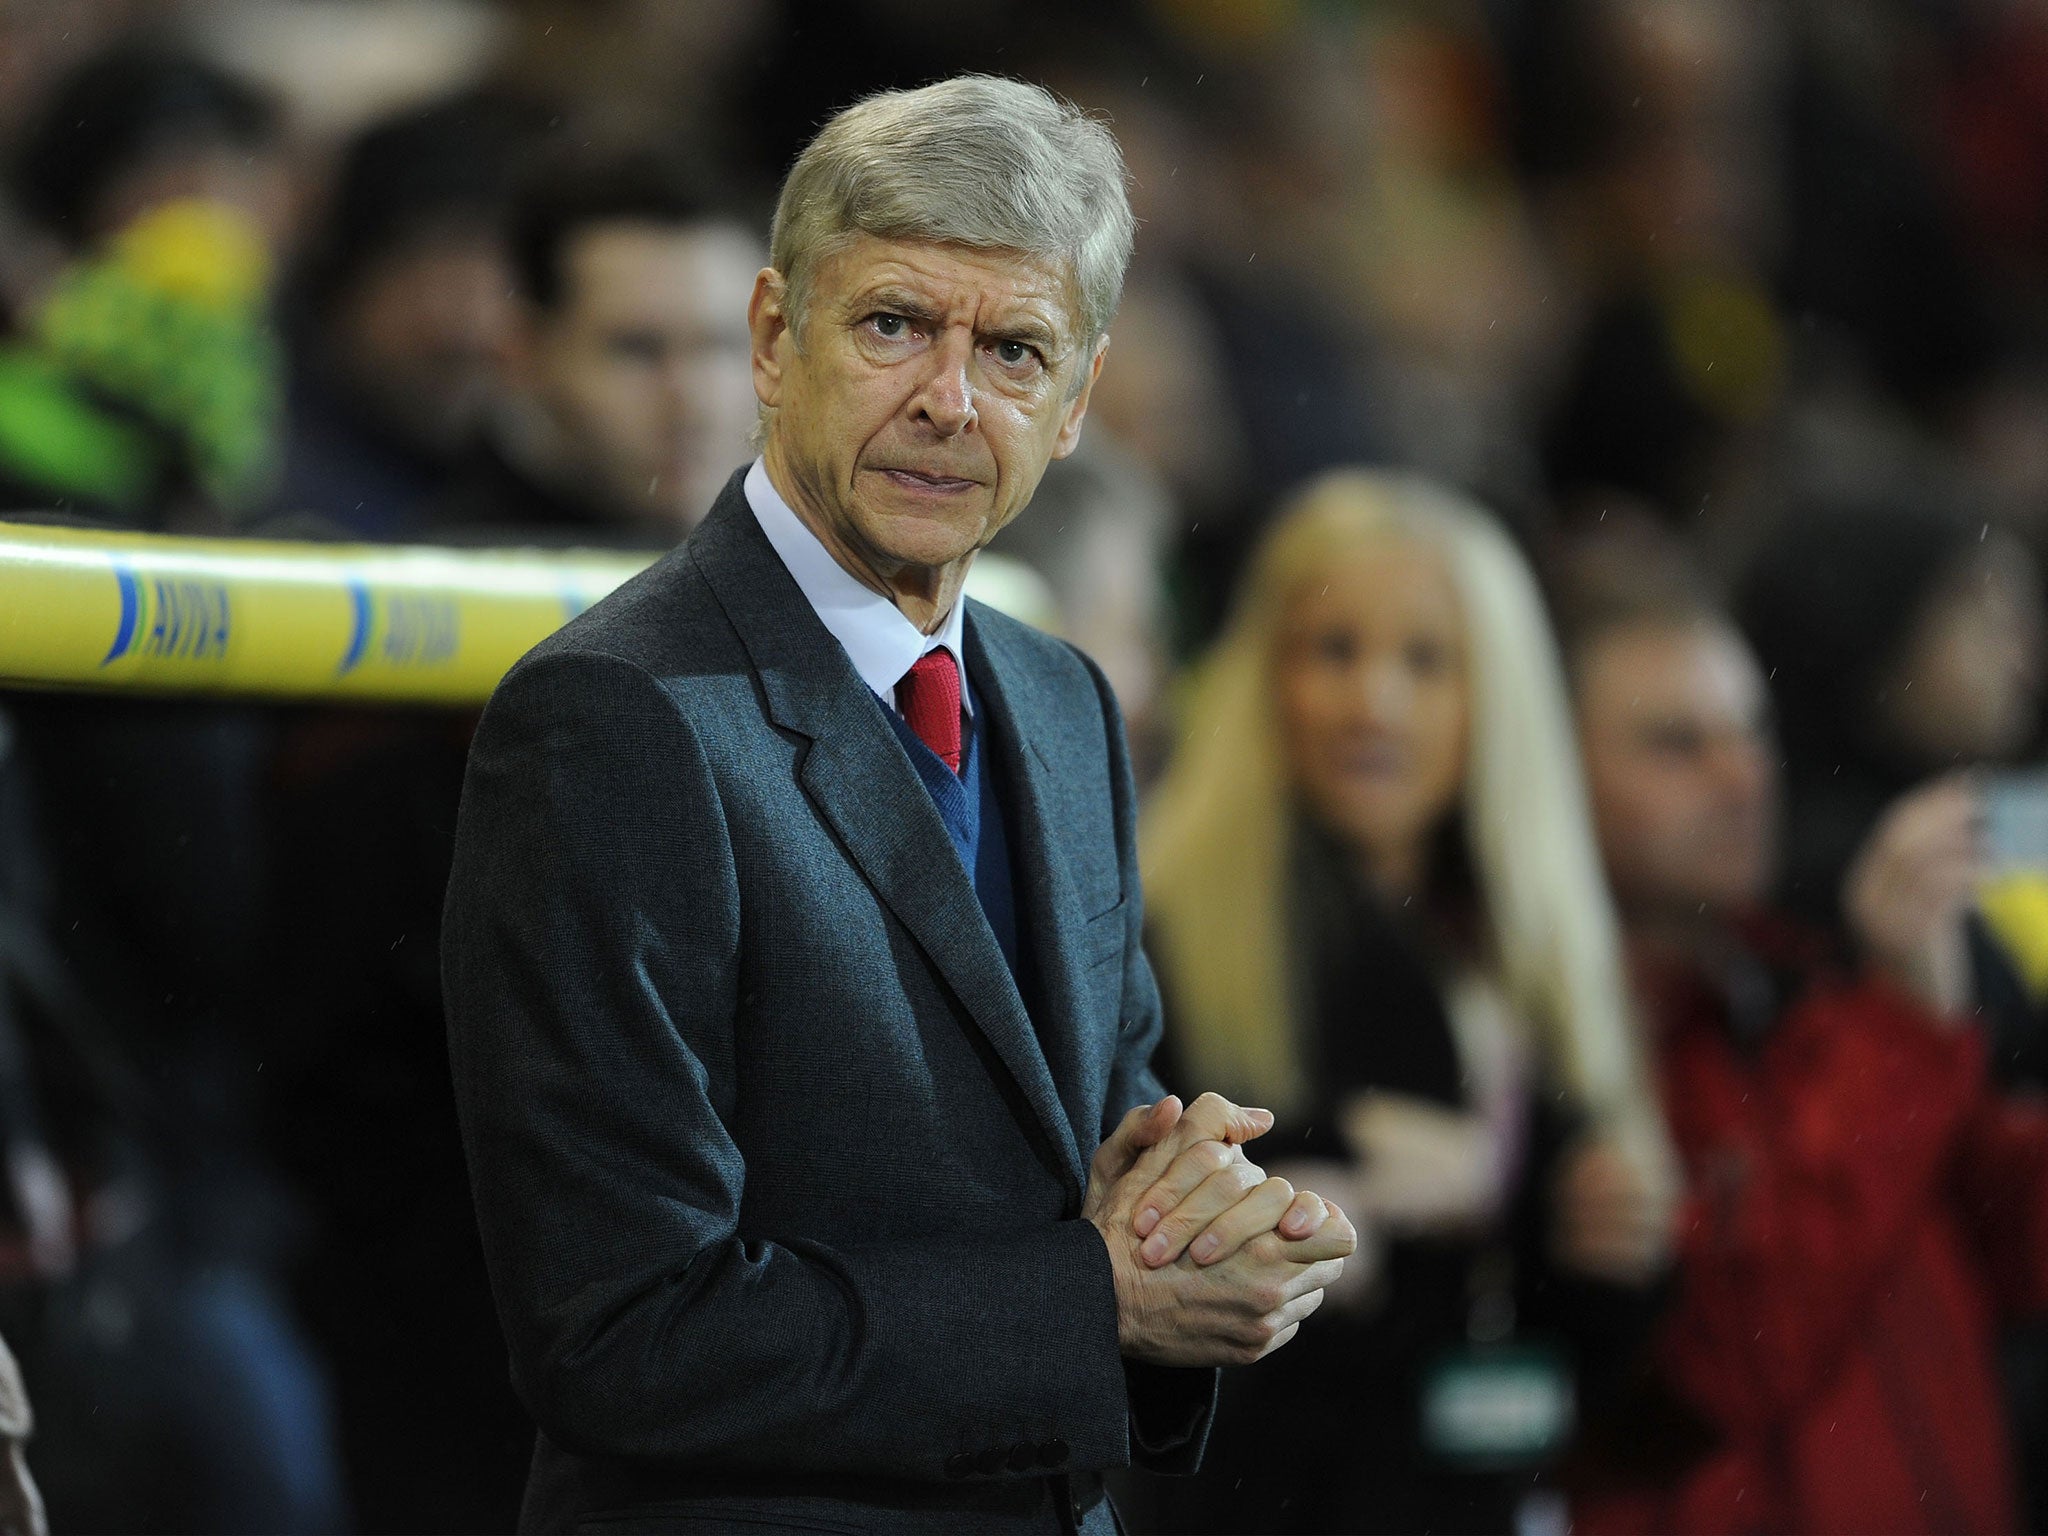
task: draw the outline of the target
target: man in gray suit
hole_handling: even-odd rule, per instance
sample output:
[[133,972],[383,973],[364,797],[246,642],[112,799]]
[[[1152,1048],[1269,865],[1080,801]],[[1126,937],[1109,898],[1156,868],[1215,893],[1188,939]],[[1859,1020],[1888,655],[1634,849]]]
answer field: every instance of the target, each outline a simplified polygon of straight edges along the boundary
[[749,312],[764,456],[732,479],[691,541],[529,654],[501,684],[478,729],[463,800],[444,942],[451,1050],[482,1234],[517,1386],[540,1428],[522,1523],[529,1530],[1113,1531],[1100,1471],[1129,1463],[1190,1471],[1200,1455],[1219,1367],[1286,1344],[1356,1243],[1343,1213],[1260,1173],[1239,1148],[1271,1120],[1208,1094],[1185,1109],[1149,1073],[1160,1003],[1141,948],[1134,795],[1114,697],[1080,652],[959,597],[973,554],[1026,505],[1047,463],[1076,445],[1133,235],[1119,154],[1103,127],[1032,86],[971,76],[866,100],[830,122],[790,172]]

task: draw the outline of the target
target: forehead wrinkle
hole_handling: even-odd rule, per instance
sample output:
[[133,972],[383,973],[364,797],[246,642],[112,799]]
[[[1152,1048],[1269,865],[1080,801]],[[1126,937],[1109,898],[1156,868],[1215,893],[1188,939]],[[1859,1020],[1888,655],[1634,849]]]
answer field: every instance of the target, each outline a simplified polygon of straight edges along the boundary
[[[970,324],[979,335],[1065,346],[1067,332],[1058,317],[1068,308],[1067,284],[1028,258],[987,257],[973,251],[933,248],[950,271],[899,247],[873,264],[866,278],[852,286],[849,308],[863,312],[871,306],[899,310],[912,318]],[[971,303],[972,314],[962,313]]]

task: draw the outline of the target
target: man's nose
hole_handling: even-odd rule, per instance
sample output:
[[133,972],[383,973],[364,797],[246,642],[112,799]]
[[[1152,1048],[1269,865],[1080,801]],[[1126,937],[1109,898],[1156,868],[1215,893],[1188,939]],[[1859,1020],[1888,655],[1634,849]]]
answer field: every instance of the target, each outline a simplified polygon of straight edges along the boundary
[[952,437],[972,428],[977,418],[971,374],[973,358],[972,337],[949,329],[927,355],[929,363],[912,406],[917,416],[929,422],[940,437]]

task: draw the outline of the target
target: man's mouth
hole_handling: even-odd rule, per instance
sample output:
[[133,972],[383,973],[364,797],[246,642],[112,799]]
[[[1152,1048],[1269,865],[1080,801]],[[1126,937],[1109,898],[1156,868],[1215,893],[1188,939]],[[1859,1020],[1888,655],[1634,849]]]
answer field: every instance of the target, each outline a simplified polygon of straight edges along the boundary
[[901,468],[883,468],[878,472],[903,489],[926,494],[959,494],[976,488],[980,482],[970,479]]

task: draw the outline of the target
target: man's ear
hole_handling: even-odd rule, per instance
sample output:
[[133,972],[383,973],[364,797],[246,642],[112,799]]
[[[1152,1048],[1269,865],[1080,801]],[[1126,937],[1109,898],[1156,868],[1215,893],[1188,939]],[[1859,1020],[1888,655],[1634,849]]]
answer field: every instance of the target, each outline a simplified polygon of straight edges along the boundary
[[1097,341],[1079,388],[1065,407],[1065,414],[1051,457],[1057,459],[1068,457],[1077,446],[1094,385],[1100,374],[1110,339],[1106,333]]
[[771,267],[763,267],[757,274],[748,307],[752,377],[757,398],[763,407],[773,409],[779,404],[784,368],[785,348],[794,342],[785,308],[787,285],[784,276]]

